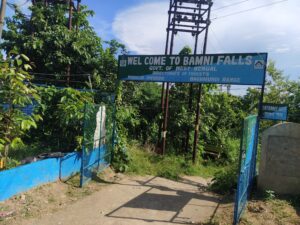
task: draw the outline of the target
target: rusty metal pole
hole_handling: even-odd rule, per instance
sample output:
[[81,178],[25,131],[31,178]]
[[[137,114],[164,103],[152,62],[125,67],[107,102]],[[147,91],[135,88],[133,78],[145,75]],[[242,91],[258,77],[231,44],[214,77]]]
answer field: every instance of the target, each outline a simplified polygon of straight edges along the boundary
[[[188,107],[190,113],[192,111],[193,95],[193,85],[192,82],[189,86],[190,90],[189,88],[189,98]],[[187,127],[186,132],[185,144],[184,148],[184,152],[187,153],[188,151],[189,141],[190,129],[191,128]]]
[[165,154],[166,144],[166,138],[167,128],[168,118],[169,102],[169,92],[170,84],[168,83],[167,82],[166,93],[165,105],[164,116],[163,130],[162,135],[162,152],[163,156]]
[[[170,13],[172,5],[172,0],[170,0],[169,6],[168,17],[168,24],[166,40],[165,49],[165,55],[169,54],[168,53],[169,47],[169,40],[170,32],[168,28],[169,28],[171,17],[171,13]],[[163,115],[164,115],[165,103],[165,86],[166,86],[165,82],[162,83],[161,96],[161,110]],[[161,148],[159,147],[161,143],[160,143],[162,136],[163,123],[164,123],[163,119],[162,119],[160,124],[159,125],[158,140],[157,145],[159,150]]]
[[[188,107],[190,113],[192,111],[193,95],[193,83],[190,84],[189,96],[189,100]],[[199,23],[197,26],[197,32],[195,37],[194,54],[195,56],[197,53],[198,48],[199,32]],[[188,127],[186,131],[186,136],[185,149],[185,153],[189,152],[188,151],[190,130],[189,127]],[[201,3],[199,6],[199,12],[198,16],[201,17]]]
[[[169,97],[170,83],[168,82],[167,81],[166,94],[165,102],[164,107],[165,105],[164,114],[164,119],[162,135],[162,154],[165,154],[166,146],[167,127],[168,121],[169,102]],[[174,30],[175,25],[173,25],[172,33],[171,38],[170,48],[169,51],[169,55],[171,55],[173,54],[174,40],[175,33]],[[175,2],[175,12],[177,9],[177,2]]]
[[[195,123],[194,139],[193,150],[193,154],[192,159],[194,164],[196,162],[197,148],[198,139],[200,120],[200,110],[202,94],[202,84],[199,84],[197,102],[196,118]],[[203,50],[203,55],[207,54],[206,53],[207,48],[208,30],[210,23],[210,15],[212,4],[212,2],[211,2],[208,9],[208,22],[205,33],[205,36]]]
[[193,153],[192,158],[194,164],[196,161],[197,145],[199,129],[200,113],[200,106],[202,94],[202,84],[199,84],[198,88],[197,105],[196,116],[195,125],[194,138],[193,149]]

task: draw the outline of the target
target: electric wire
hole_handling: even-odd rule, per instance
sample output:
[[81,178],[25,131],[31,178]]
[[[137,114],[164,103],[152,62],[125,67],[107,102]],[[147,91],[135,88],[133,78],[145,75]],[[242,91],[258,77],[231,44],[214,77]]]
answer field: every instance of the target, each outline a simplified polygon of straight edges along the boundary
[[216,11],[226,8],[232,7],[249,1],[251,0],[244,0],[242,1],[241,1],[227,5],[214,9],[212,9],[212,11]]
[[47,73],[42,73],[34,72],[29,73],[32,75],[36,75],[49,76],[54,76],[69,77],[77,77],[75,76],[80,77],[87,76],[91,76],[91,74],[69,74],[71,75],[63,74]]
[[280,1],[274,2],[267,4],[252,8],[244,10],[243,10],[236,12],[221,16],[217,16],[217,17],[211,19],[211,20],[215,20],[228,17],[244,13],[252,11],[263,8],[271,6],[277,4],[289,1],[290,0],[282,0]]

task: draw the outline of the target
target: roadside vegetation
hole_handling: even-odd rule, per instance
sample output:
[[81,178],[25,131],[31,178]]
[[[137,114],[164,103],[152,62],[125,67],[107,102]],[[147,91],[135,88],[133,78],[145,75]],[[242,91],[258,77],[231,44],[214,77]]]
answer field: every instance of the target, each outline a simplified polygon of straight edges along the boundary
[[199,160],[194,166],[191,161],[191,160],[179,155],[179,156],[172,154],[163,156],[156,154],[150,146],[142,146],[135,142],[129,143],[128,151],[130,158],[126,172],[129,174],[146,175],[150,175],[162,177],[170,179],[176,180],[185,175],[196,176],[200,176],[206,178],[212,178],[214,174],[224,167],[218,166],[211,161]]

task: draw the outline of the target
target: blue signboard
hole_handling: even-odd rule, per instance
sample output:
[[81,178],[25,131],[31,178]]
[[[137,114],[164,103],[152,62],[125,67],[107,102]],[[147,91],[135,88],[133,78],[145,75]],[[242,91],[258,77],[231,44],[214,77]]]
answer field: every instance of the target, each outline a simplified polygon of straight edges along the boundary
[[264,83],[265,75],[265,70],[267,62],[267,53],[243,53],[241,54],[218,54],[196,55],[125,55],[119,57],[119,70],[118,79],[126,81],[146,81],[150,82],[195,83],[233,84],[240,85],[261,85]]
[[288,106],[286,105],[276,104],[264,103],[262,107],[262,119],[271,120],[273,120],[286,121],[288,116]]

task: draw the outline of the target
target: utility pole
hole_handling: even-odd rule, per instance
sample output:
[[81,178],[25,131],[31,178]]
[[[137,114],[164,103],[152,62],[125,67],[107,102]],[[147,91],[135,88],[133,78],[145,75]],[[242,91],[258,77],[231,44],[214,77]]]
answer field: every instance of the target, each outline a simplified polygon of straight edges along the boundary
[[[162,132],[164,120],[162,119],[159,125],[158,139],[157,144],[157,153],[163,154],[161,144],[161,138],[163,137],[163,133]],[[161,96],[161,107],[162,115],[164,115],[165,105],[165,86],[166,86],[165,82],[162,83]],[[165,55],[168,55],[169,45],[170,34],[170,30],[168,29],[167,30],[167,34],[165,48]],[[171,15],[172,14],[168,13],[168,28],[171,20]],[[172,6],[172,0],[170,0],[169,7],[169,11],[171,10]]]
[[[202,84],[199,84],[198,89],[197,103],[196,116],[195,124],[194,139],[193,150],[193,154],[192,158],[194,164],[196,161],[197,146],[198,140],[199,129],[200,121],[200,112],[202,92]],[[206,53],[207,47],[208,34],[208,30],[210,23],[210,18],[211,8],[213,4],[212,1],[209,1],[209,5],[207,11],[208,14],[207,19],[207,27],[205,31],[204,43],[203,50],[203,55],[207,54]]]
[[[189,112],[192,112],[193,95],[193,85],[191,82],[190,86],[189,95],[189,99],[188,106]],[[189,126],[186,131],[185,148],[185,153],[189,152],[188,151],[189,141],[190,137],[190,131]],[[196,55],[197,54],[198,48],[199,32],[199,25],[197,28],[197,33],[195,34],[195,38],[194,55]],[[199,16],[201,16],[201,3],[199,6]]]
[[[166,54],[168,51],[170,55],[173,54],[174,39],[175,35],[179,32],[189,33],[196,37],[195,42],[195,48],[194,53],[196,53],[198,44],[198,38],[200,34],[204,31],[208,29],[207,14],[210,8],[209,6],[213,4],[211,0],[170,0],[169,17],[168,21],[167,34],[167,41],[166,46],[169,46],[169,32],[171,32],[171,39],[169,50],[166,47]],[[167,135],[168,116],[169,102],[169,97],[170,83],[165,84],[163,82],[162,89],[162,98],[161,102],[163,115],[164,116],[162,126],[161,139],[162,137],[161,148],[162,154],[165,154]],[[166,92],[164,94],[165,87],[166,88]]]
[[[166,143],[167,131],[169,107],[169,98],[170,84],[168,81],[166,85],[166,90],[164,103],[164,107],[163,116],[164,114],[163,122],[162,127],[163,125],[162,134],[162,153],[164,156],[166,149]],[[176,12],[177,8],[177,1],[175,0],[174,4],[171,0],[170,1],[169,18],[167,32],[167,44],[169,44],[169,33],[171,30],[168,28],[172,27],[171,39],[171,41],[169,49],[169,55],[172,55],[173,53],[174,40],[175,36],[175,30],[174,32],[175,27],[175,23],[172,24],[171,19],[170,21],[171,15],[171,11],[174,6]],[[168,53],[168,45],[167,45],[165,50],[167,50],[164,52]]]
[[4,21],[6,9],[7,0],[1,0],[1,4],[0,15],[0,42],[2,38],[3,29],[4,25]]

